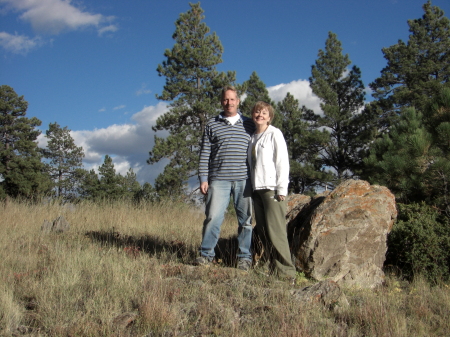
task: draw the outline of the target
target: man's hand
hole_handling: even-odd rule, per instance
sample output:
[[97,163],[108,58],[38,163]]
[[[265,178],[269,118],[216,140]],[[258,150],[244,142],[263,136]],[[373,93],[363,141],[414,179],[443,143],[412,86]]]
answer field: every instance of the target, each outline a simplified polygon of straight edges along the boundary
[[200,186],[200,190],[202,194],[206,195],[208,191],[208,186],[209,188],[208,182],[202,182]]

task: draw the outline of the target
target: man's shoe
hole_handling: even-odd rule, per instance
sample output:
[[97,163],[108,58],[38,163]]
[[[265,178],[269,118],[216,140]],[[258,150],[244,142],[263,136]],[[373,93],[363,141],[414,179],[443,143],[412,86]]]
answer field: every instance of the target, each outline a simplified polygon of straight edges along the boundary
[[237,268],[238,269],[245,271],[249,271],[252,265],[252,261],[250,260],[243,259],[239,259],[238,261]]
[[197,258],[194,264],[198,266],[209,267],[211,265],[211,261],[210,261],[205,257],[201,256]]

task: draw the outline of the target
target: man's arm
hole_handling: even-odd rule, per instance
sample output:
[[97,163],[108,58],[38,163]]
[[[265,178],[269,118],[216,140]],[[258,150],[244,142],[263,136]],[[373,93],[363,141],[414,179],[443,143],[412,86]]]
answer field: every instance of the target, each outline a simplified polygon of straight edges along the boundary
[[209,137],[209,129],[207,124],[204,131],[200,153],[199,164],[199,170],[200,190],[202,194],[206,195],[208,190],[208,185],[209,165],[209,161],[211,150],[211,145]]

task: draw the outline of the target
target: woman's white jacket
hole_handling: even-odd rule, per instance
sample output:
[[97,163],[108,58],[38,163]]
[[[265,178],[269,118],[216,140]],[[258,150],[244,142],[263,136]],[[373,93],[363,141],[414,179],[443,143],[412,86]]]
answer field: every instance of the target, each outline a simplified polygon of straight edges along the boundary
[[248,160],[251,171],[252,185],[254,190],[265,189],[276,190],[278,195],[282,195],[286,196],[288,191],[289,177],[289,160],[286,142],[282,133],[279,129],[270,124],[255,145],[256,164],[253,168],[252,157],[252,140],[250,140],[248,151]]

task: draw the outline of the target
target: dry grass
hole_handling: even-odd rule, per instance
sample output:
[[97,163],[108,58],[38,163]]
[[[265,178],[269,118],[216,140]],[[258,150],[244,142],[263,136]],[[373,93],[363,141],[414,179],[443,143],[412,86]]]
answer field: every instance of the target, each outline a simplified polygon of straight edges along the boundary
[[[243,274],[234,268],[230,247],[235,247],[232,237],[236,231],[234,219],[226,219],[222,231],[222,252],[220,263],[208,269],[191,266],[200,243],[203,214],[187,205],[164,204],[137,208],[125,203],[99,205],[85,204],[72,208],[55,205],[30,205],[12,202],[0,209],[0,260],[0,336],[288,336],[447,336],[450,329],[450,290],[448,285],[431,286],[419,279],[411,284],[402,282],[393,277],[388,279],[385,286],[376,290],[343,289],[351,306],[332,311],[320,307],[308,309],[288,295],[291,286],[272,277],[267,277],[255,270]],[[45,219],[52,220],[62,214],[69,222],[72,228],[66,233],[41,234],[40,227]],[[297,279],[303,282],[297,288],[312,284],[311,280]]]

